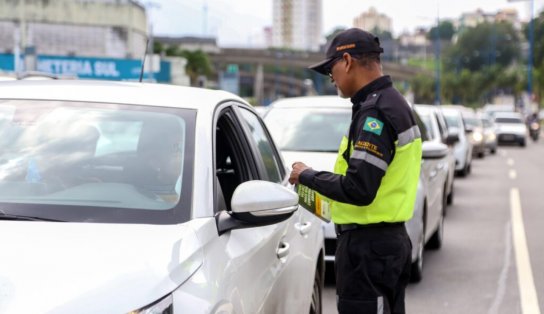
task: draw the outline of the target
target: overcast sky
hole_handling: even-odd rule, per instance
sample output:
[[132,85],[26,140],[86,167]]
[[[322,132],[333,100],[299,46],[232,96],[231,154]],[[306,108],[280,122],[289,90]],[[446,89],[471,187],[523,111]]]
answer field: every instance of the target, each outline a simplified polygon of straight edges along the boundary
[[[272,0],[141,0],[148,6],[154,33],[158,35],[179,36],[193,35],[217,37],[220,46],[227,47],[239,46],[254,47],[262,43],[262,28],[272,25]],[[387,15],[392,18],[394,35],[398,34],[405,30],[412,31],[419,26],[428,26],[436,23],[437,14],[440,18],[458,18],[462,13],[474,11],[480,7],[485,12],[492,13],[504,8],[516,8],[521,20],[528,20],[530,1],[509,2],[507,0],[373,0],[357,1],[353,0],[323,0],[323,35],[329,34],[336,26],[351,27],[355,16],[373,7],[379,12]],[[534,0],[535,15],[544,8],[544,0]]]

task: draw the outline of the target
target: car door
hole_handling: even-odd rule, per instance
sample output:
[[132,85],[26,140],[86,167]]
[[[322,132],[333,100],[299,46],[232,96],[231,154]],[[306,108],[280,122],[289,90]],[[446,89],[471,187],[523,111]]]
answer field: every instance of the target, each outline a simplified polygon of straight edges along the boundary
[[[309,303],[314,276],[313,270],[316,266],[319,246],[323,239],[319,232],[321,223],[313,215],[299,207],[293,216],[285,222],[286,226],[285,232],[282,236],[279,246],[285,245],[289,251],[282,259],[283,265],[278,270],[278,278],[266,304],[267,311],[278,313],[302,313],[308,311]],[[264,123],[259,116],[245,106],[239,105],[237,111],[245,124],[246,130],[253,140],[255,160],[261,164],[260,179],[288,185],[287,178],[287,173],[279,153]]]
[[[199,296],[193,303],[203,302],[207,313],[274,313],[269,304],[276,302],[281,305],[285,301],[274,294],[277,289],[277,283],[287,265],[291,251],[288,245],[288,235],[290,220],[268,225],[234,229],[223,233],[219,232],[216,224],[209,224],[214,221],[203,217],[197,234],[202,246],[204,254],[203,264],[199,270],[184,287],[187,291],[191,291],[192,298]],[[257,160],[253,151],[253,139],[249,137],[244,126],[235,112],[235,103],[219,105],[211,126],[214,133],[212,146],[214,158],[213,163],[213,196],[213,203],[216,220],[220,213],[230,212],[231,199],[236,189],[241,183],[251,180],[260,180],[262,175],[259,169],[261,161]],[[204,176],[197,176],[195,180],[205,181]]]

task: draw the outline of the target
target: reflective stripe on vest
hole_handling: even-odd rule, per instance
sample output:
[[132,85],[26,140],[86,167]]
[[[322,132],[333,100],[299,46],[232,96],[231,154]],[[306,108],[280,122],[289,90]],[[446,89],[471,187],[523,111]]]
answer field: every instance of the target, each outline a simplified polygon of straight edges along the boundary
[[[389,165],[382,160],[366,152],[354,150],[351,143],[351,158],[360,159],[385,171],[385,173],[373,202],[367,206],[358,206],[330,200],[332,219],[336,224],[344,224],[351,223],[366,224],[384,222],[398,222],[407,221],[412,217],[420,171],[422,151],[422,145],[420,133],[417,125],[399,134],[398,139],[395,143],[395,156]],[[341,143],[333,173],[345,176],[348,168],[348,164],[342,155],[348,146],[348,138],[344,136]]]

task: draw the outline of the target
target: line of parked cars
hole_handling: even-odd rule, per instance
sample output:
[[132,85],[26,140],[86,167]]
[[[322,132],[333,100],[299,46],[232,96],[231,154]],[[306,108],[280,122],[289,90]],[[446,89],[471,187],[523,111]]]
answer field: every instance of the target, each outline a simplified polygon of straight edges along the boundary
[[[438,106],[417,104],[413,106],[415,119],[420,129],[423,143],[423,158],[413,217],[407,224],[408,233],[413,244],[412,257],[412,281],[416,282],[422,280],[423,272],[424,248],[439,249],[443,240],[444,220],[448,206],[454,202],[454,181],[456,176],[465,177],[471,173],[473,156],[483,158],[487,152],[494,154],[497,149],[497,138],[494,127],[489,120],[483,120],[471,109],[459,106]],[[331,171],[334,165],[340,140],[348,128],[351,120],[351,102],[336,96],[313,96],[281,99],[271,104],[262,113],[276,143],[279,147],[287,164],[291,164],[296,161],[303,161],[315,169]],[[334,260],[336,245],[336,236],[333,223],[324,223],[325,237],[325,260],[331,264]]]

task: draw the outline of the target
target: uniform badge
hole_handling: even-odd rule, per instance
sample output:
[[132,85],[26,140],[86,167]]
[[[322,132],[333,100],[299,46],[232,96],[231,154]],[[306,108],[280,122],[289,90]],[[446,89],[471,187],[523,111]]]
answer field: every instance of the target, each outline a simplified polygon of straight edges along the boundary
[[371,117],[367,117],[365,121],[363,130],[366,131],[373,133],[379,136],[382,132],[383,128],[383,122],[375,118]]

